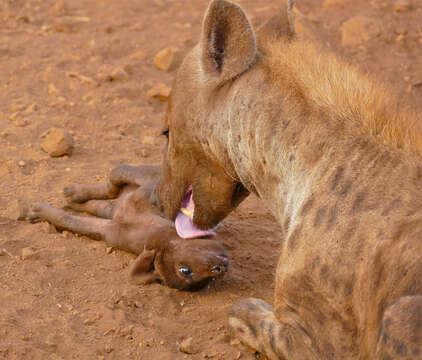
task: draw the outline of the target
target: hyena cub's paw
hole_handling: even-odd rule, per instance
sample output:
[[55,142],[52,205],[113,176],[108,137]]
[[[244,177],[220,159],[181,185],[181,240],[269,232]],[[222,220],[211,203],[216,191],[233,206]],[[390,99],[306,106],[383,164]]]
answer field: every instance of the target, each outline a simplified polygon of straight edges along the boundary
[[87,190],[84,185],[74,184],[68,186],[63,189],[63,193],[66,198],[69,202],[81,203],[85,202],[90,199],[90,194]]
[[45,220],[47,216],[48,210],[53,207],[50,204],[46,203],[35,203],[30,206],[28,212],[27,219],[32,223],[36,223]]

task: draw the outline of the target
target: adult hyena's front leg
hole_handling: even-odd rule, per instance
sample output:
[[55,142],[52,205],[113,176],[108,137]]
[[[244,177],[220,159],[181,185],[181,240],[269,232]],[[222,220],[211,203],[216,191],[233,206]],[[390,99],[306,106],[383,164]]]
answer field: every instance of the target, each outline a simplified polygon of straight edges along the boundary
[[418,360],[422,359],[422,295],[418,296],[409,296],[401,298],[387,308],[384,314],[383,319],[378,335],[378,341],[375,360],[390,359],[399,359]]
[[106,236],[107,230],[109,228],[111,221],[109,220],[90,217],[85,217],[72,215],[47,203],[37,203],[31,207],[28,218],[32,221],[44,220],[49,222],[61,230],[66,230],[83,235],[88,236],[96,240],[104,240]]
[[229,324],[235,336],[246,345],[266,355],[269,359],[273,360],[286,359],[284,360],[303,359],[311,360],[319,358],[312,347],[312,341],[301,326],[292,321],[284,324],[278,321],[274,314],[273,309],[269,304],[259,299],[253,298],[248,298],[242,300],[233,306],[229,314]]

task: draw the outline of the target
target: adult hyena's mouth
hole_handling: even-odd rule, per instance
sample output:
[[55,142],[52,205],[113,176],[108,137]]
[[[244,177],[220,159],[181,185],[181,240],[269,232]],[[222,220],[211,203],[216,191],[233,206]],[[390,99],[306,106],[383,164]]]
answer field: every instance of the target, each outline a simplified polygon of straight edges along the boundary
[[193,191],[192,186],[189,186],[182,201],[181,208],[178,213],[175,220],[175,226],[179,237],[187,239],[198,238],[208,236],[213,236],[217,234],[212,230],[203,230],[198,228],[193,222],[193,218],[195,209],[195,205],[193,199]]

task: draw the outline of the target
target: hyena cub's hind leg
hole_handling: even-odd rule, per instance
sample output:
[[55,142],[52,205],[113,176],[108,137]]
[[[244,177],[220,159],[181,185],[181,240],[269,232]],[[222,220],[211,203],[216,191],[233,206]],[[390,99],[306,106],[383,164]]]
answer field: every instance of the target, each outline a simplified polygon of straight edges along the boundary
[[380,329],[378,335],[378,339],[375,360],[387,359],[397,359],[422,360],[422,295],[418,296],[409,296],[401,298],[389,306],[385,311]]
[[241,342],[263,354],[272,360],[287,359],[285,360],[302,359],[317,359],[316,355],[312,348],[310,337],[298,326],[296,327],[293,321],[285,325],[279,322],[275,316],[272,306],[264,301],[254,298],[247,298],[242,300],[233,306],[229,314],[229,324],[235,337],[239,339]]
[[80,212],[85,212],[97,217],[105,219],[112,219],[114,212],[114,205],[108,200],[88,200],[87,202],[81,203],[69,202],[66,206],[66,208],[74,210]]
[[66,230],[90,237],[96,240],[105,240],[107,232],[112,222],[109,220],[90,217],[77,216],[70,214],[47,203],[38,203],[31,206],[29,213],[28,219],[33,222],[42,221],[48,221],[60,230]]

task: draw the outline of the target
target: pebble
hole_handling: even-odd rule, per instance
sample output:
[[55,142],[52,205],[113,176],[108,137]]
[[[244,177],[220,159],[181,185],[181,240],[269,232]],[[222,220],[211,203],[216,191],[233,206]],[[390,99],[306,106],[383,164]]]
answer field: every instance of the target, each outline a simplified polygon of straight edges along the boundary
[[402,12],[406,12],[410,10],[411,10],[411,5],[410,1],[406,0],[399,0],[393,3],[393,8],[394,12],[400,13]]
[[59,92],[57,88],[56,88],[54,84],[50,83],[48,87],[48,94],[52,96],[57,96]]
[[171,89],[163,83],[158,83],[152,88],[147,92],[147,95],[153,98],[163,101],[167,101],[170,95]]
[[0,248],[0,256],[4,256],[6,254],[3,249]]
[[26,260],[32,258],[36,255],[37,252],[32,248],[31,247],[27,247],[22,249],[21,256],[22,260]]
[[179,350],[184,353],[189,354],[194,354],[198,352],[193,343],[193,341],[192,337],[189,337],[182,341],[179,346]]
[[115,69],[110,73],[110,81],[121,81],[125,80],[129,78],[129,76],[128,72],[124,69],[120,67],[119,67]]
[[52,157],[57,157],[65,155],[71,155],[73,151],[74,145],[73,137],[65,130],[61,129],[53,128],[52,127],[44,138],[41,144],[41,148],[46,152]]
[[113,247],[107,247],[106,249],[106,253],[109,254],[111,254],[113,251]]
[[9,119],[15,126],[22,127],[26,126],[30,123],[26,119],[22,117],[22,113],[20,111],[16,111],[9,116]]
[[154,64],[157,69],[164,71],[171,71],[177,68],[180,64],[182,60],[182,53],[179,49],[172,47],[168,47],[158,52],[154,58]]
[[106,344],[105,347],[105,351],[106,353],[110,353],[113,352],[114,348],[109,344]]

